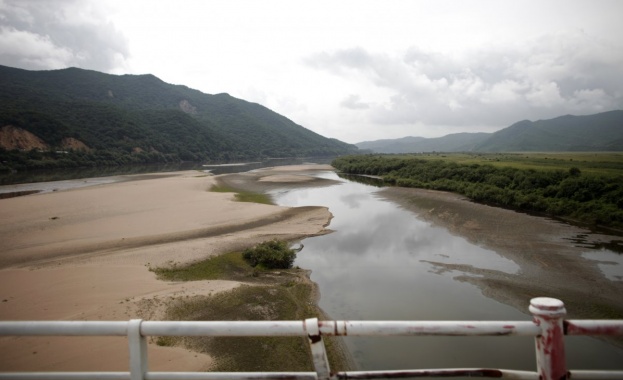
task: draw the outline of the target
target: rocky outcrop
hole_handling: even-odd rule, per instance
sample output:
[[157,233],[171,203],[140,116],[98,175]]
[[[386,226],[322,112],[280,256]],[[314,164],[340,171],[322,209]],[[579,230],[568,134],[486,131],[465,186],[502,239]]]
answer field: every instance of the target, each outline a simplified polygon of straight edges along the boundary
[[180,101],[179,106],[182,111],[186,113],[192,114],[196,114],[197,112],[196,107],[191,104],[188,100],[185,99]]
[[0,128],[0,147],[1,147],[7,150],[13,150],[30,151],[34,149],[39,150],[48,150],[49,146],[40,138],[28,131],[11,125],[7,125]]
[[87,151],[91,150],[88,146],[81,141],[72,137],[67,137],[69,138],[64,138],[61,142],[61,147],[65,150]]
[[[49,151],[51,147],[43,140],[34,134],[21,128],[10,125],[7,125],[0,128],[0,148],[8,150],[12,150],[29,151],[34,150],[45,151]],[[62,138],[59,148],[63,150],[90,151],[91,149],[81,141],[72,137]]]

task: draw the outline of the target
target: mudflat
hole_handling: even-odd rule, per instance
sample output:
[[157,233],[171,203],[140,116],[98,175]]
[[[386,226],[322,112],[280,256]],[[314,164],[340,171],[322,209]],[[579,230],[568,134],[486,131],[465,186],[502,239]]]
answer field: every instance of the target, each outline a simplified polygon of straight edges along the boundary
[[[617,281],[606,278],[596,261],[586,258],[583,254],[592,250],[586,247],[587,243],[598,245],[616,240],[621,241],[621,237],[593,233],[587,229],[540,216],[536,216],[472,202],[462,196],[448,192],[393,187],[380,190],[380,195],[416,213],[419,217],[446,228],[452,233],[464,237],[473,243],[494,251],[517,264],[521,269],[516,273],[508,273],[471,266],[436,262],[435,266],[439,271],[452,270],[459,272],[455,279],[477,285],[485,295],[524,311],[531,298],[542,296],[558,298],[565,302],[569,317],[590,319],[611,318],[623,319],[623,272]],[[587,242],[578,244],[579,237]]]

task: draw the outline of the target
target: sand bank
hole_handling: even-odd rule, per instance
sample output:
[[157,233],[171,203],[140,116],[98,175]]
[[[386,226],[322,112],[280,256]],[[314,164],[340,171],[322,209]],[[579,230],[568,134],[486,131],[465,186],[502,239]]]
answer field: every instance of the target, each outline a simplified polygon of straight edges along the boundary
[[413,211],[423,218],[448,229],[451,233],[464,237],[472,243],[492,250],[520,266],[519,272],[514,274],[463,265],[435,262],[436,269],[457,271],[456,279],[477,285],[485,295],[523,311],[532,297],[547,296],[561,299],[565,302],[569,316],[573,318],[619,318],[623,313],[623,281],[609,281],[598,267],[597,262],[586,258],[582,254],[590,250],[574,242],[579,237],[595,243],[609,241],[618,237],[595,234],[586,229],[550,219],[472,202],[462,196],[452,193],[419,189],[391,187],[380,191],[380,195]]
[[[204,295],[237,287],[239,283],[231,281],[200,281],[188,283],[169,283],[157,280],[147,267],[191,262],[224,252],[249,246],[274,237],[296,239],[324,233],[331,216],[325,207],[290,208],[233,201],[233,194],[208,192],[216,178],[193,171],[173,174],[129,176],[122,182],[0,200],[0,307],[0,320],[128,320],[133,318],[160,319],[168,298]],[[123,338],[10,338],[0,338],[0,370],[127,370],[127,341]],[[160,347],[150,344],[150,369],[158,371],[191,371],[208,369],[211,363],[211,357],[177,348]],[[271,169],[272,185],[289,183],[292,170],[319,170],[327,167],[303,166],[289,169],[280,180],[279,169]],[[299,182],[311,183],[315,180],[301,177]]]

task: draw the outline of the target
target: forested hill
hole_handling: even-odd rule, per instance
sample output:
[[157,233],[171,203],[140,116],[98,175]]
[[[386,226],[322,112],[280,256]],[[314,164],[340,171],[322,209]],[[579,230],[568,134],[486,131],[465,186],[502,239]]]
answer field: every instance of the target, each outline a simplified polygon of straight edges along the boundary
[[168,84],[152,75],[112,75],[74,68],[49,71],[30,71],[0,66],[0,167],[35,167],[132,163],[141,162],[227,160],[270,157],[325,156],[356,152],[357,147],[337,140],[323,137],[260,105],[235,98],[227,94],[209,95],[185,86]]
[[547,120],[532,121],[524,120],[494,133],[464,133],[452,134],[437,138],[408,137],[390,140],[380,140],[357,143],[359,149],[366,149],[381,153],[451,152],[531,152],[592,151],[623,151],[623,111],[617,110],[584,116],[575,116],[569,115]]

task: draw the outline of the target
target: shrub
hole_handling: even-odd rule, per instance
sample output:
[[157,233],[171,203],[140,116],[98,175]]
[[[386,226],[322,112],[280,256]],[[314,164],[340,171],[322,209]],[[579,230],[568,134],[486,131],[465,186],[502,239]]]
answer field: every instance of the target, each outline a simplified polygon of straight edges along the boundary
[[243,252],[243,257],[251,266],[255,267],[257,266],[268,269],[287,269],[291,268],[296,257],[296,253],[294,250],[290,249],[287,242],[275,239],[273,240],[264,242],[257,245],[256,247],[247,249]]

